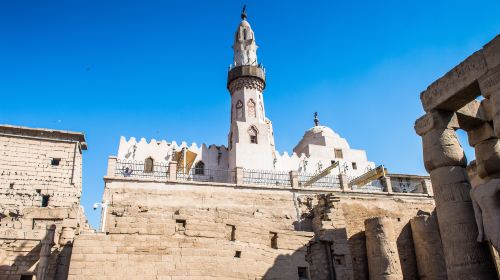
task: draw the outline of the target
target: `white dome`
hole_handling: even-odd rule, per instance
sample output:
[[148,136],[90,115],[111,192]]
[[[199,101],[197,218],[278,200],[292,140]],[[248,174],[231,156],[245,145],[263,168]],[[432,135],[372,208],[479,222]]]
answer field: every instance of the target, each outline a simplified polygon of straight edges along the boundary
[[306,131],[303,137],[304,138],[318,136],[329,136],[333,137],[338,136],[332,129],[326,126],[314,126]]

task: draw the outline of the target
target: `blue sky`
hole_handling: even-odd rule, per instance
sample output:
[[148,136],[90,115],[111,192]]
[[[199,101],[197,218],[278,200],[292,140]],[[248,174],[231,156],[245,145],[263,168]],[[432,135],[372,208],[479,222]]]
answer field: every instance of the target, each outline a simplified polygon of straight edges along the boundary
[[[82,201],[90,221],[94,226],[98,225],[99,213],[90,206],[101,199],[108,155],[116,155],[120,136],[150,138],[212,144],[226,144],[229,125],[229,94],[226,89],[227,66],[232,62],[231,46],[242,5],[247,4],[248,19],[254,29],[259,50],[258,57],[267,69],[267,87],[264,94],[267,115],[273,122],[278,150],[290,152],[306,130],[313,125],[313,112],[318,111],[321,123],[330,127],[347,139],[353,148],[365,149],[370,160],[383,164],[392,172],[424,174],[420,139],[413,131],[413,121],[423,113],[418,95],[429,84],[493,38],[500,31],[500,1],[263,1],[62,1],[0,1],[0,123],[80,131],[85,132],[90,150],[84,152],[84,181]],[[474,153],[467,147],[469,159]]]

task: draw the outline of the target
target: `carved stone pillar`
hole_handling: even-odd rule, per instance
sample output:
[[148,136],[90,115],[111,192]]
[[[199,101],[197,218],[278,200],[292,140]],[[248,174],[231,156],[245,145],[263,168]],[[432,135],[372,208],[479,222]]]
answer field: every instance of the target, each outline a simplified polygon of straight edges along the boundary
[[387,279],[396,280],[404,279],[402,272],[397,245],[397,238],[395,235],[392,220],[386,217],[377,217],[365,220],[365,231],[367,252],[369,275],[370,280],[389,280]]
[[417,216],[410,221],[418,269],[419,279],[424,280],[440,280],[438,279],[447,280],[446,267],[442,245],[441,239],[437,222],[435,215],[425,215],[421,216]]
[[470,145],[475,148],[476,160],[476,175],[480,178],[481,182],[474,187],[471,192],[477,225],[479,230],[477,239],[479,243],[488,240],[498,251],[500,248],[500,188],[500,140],[496,137],[491,123],[486,123],[475,129],[468,132]]
[[487,246],[476,241],[478,230],[476,225],[472,203],[469,193],[471,188],[465,168],[467,160],[455,133],[456,121],[454,113],[450,112],[432,111],[417,121],[415,128],[418,134],[422,136],[425,167],[430,174],[433,188],[438,220],[449,279],[495,279],[496,273]]

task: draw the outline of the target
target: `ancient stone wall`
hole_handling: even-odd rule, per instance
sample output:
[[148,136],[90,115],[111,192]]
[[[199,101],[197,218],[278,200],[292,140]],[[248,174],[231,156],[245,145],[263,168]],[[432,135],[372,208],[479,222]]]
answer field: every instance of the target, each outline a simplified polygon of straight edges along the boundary
[[49,279],[65,279],[69,265],[71,250],[71,244],[75,235],[79,233],[81,229],[88,229],[85,217],[79,203],[82,186],[82,149],[87,149],[82,134],[49,130],[7,126],[0,126],[0,279],[19,279],[21,275],[35,275],[39,266],[38,261],[40,257],[41,245],[40,241],[47,235],[47,227],[55,225],[55,243],[48,254],[48,267],[44,268]]
[[[105,200],[109,203],[104,234],[78,235],[74,244],[69,279],[113,279],[139,276],[143,279],[300,279],[328,279],[333,272],[340,279],[367,279],[367,272],[357,266],[366,267],[366,250],[360,251],[359,245],[365,246],[364,242],[357,244],[350,240],[364,231],[363,219],[382,213],[401,218],[394,230],[398,238],[411,217],[415,216],[418,210],[433,211],[433,203],[430,197],[408,195],[390,196],[382,194],[343,194],[339,192],[332,197],[313,191],[273,187],[247,187],[214,183],[153,181],[153,180],[106,178]],[[412,271],[416,275],[415,257],[404,261],[413,265]],[[401,251],[408,250],[404,239]],[[298,231],[299,227],[309,231]],[[355,265],[362,259],[362,264]]]

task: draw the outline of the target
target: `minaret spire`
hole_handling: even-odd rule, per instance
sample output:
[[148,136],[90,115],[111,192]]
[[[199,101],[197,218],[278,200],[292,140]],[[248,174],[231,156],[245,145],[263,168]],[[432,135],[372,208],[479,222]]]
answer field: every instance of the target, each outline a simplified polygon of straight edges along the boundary
[[243,5],[242,13],[241,14],[241,18],[242,20],[246,20],[247,16],[246,11],[246,5]]
[[250,25],[247,20],[246,5],[244,5],[241,14],[241,21],[235,33],[234,42],[233,44],[234,58],[233,66],[249,65],[258,66],[257,57],[257,50],[258,46],[256,45],[254,33]]
[[319,123],[318,114],[316,111],[314,114],[314,120],[315,126],[319,126]]

